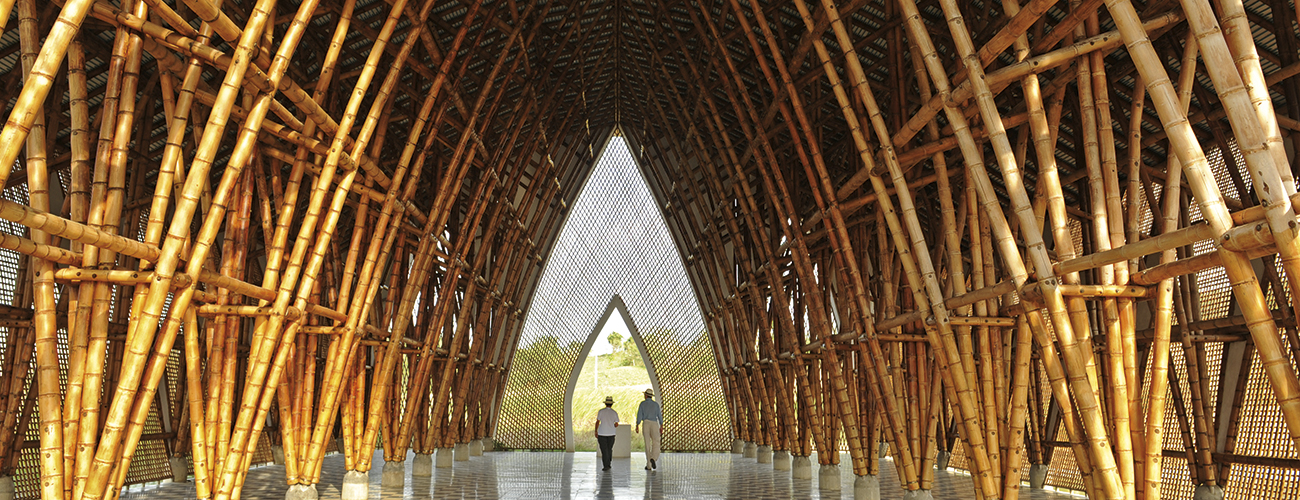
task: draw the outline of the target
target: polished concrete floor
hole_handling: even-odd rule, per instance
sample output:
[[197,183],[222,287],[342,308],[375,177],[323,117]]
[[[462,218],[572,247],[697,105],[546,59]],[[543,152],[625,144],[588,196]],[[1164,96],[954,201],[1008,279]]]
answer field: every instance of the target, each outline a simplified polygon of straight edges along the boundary
[[[660,457],[658,471],[644,471],[644,455],[636,452],[631,459],[614,460],[612,471],[602,472],[595,453],[531,452],[490,452],[466,462],[456,462],[452,468],[435,469],[433,477],[412,477],[408,458],[403,490],[380,488],[382,460],[378,453],[370,477],[370,499],[686,499],[852,499],[854,478],[846,455],[842,456],[841,491],[822,489],[814,456],[812,480],[793,480],[789,471],[774,471],[772,466],[731,454],[668,453]],[[241,498],[245,500],[283,500],[286,489],[282,466],[264,466],[250,471]],[[193,483],[167,483],[132,487],[121,496],[126,500],[165,500],[194,498]],[[958,472],[937,472],[933,497],[940,500],[975,498],[970,477]],[[337,454],[326,458],[318,491],[320,499],[340,499],[344,460]],[[881,499],[899,499],[902,495],[891,461],[884,460],[880,469]],[[1082,497],[1024,487],[1020,498],[1030,500],[1074,500]]]

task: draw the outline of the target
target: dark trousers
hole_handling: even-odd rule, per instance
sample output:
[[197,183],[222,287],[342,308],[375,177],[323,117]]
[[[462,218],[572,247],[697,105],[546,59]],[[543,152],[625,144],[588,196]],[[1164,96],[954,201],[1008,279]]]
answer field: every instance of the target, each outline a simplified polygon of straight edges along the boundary
[[599,445],[604,468],[610,468],[613,447],[615,440],[615,436],[613,435],[608,436],[598,435],[597,438]]

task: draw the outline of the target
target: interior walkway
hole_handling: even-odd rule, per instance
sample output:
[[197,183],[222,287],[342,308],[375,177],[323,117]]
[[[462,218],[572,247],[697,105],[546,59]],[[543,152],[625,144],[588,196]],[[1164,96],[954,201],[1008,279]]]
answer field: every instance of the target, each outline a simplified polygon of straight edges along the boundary
[[[370,499],[685,499],[853,499],[853,480],[846,453],[842,458],[842,490],[821,490],[814,458],[813,480],[793,480],[789,471],[774,471],[772,466],[731,454],[667,453],[661,456],[659,469],[653,473],[643,470],[645,462],[642,453],[634,453],[631,459],[615,460],[610,473],[601,472],[595,453],[531,452],[491,452],[445,469],[435,469],[433,478],[412,477],[407,459],[405,490],[381,489],[382,454],[377,452],[371,476]],[[283,500],[286,489],[282,466],[268,466],[250,469],[242,500]],[[157,486],[135,486],[121,496],[123,500],[175,500],[195,498],[192,482],[183,484],[165,482]],[[939,500],[975,498],[969,476],[959,473],[938,471],[933,496]],[[326,456],[318,491],[321,500],[338,500],[344,471],[342,455]],[[891,461],[885,459],[881,466],[881,499],[898,499],[902,496]],[[1020,498],[1028,500],[1075,500],[1082,497],[1024,487]]]

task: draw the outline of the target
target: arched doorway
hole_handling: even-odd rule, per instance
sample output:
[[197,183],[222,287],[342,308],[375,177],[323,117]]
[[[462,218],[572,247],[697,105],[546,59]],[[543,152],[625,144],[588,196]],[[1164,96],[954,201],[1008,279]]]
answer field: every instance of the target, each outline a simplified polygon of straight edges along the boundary
[[[653,388],[656,394],[662,394],[658,377],[653,363],[649,355],[642,337],[627,309],[622,297],[614,294],[600,319],[592,330],[579,353],[578,361],[572,371],[565,393],[564,405],[565,415],[565,450],[571,452],[575,450],[575,437],[573,417],[573,398],[582,368],[598,338],[613,314],[617,312],[628,329],[629,336],[634,340]],[[633,422],[636,415],[620,415],[625,422]]]

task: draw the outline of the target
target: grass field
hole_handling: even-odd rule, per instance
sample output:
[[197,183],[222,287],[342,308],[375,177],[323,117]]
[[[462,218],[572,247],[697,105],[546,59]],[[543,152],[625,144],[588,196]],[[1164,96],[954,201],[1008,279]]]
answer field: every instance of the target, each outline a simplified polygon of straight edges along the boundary
[[[652,386],[647,372],[643,367],[630,366],[614,368],[607,368],[603,359],[599,371],[599,380],[597,386],[595,359],[589,357],[584,364],[574,391],[573,402],[573,420],[575,443],[575,451],[595,451],[598,447],[593,431],[597,411],[604,407],[603,402],[606,396],[612,396],[616,401],[614,408],[618,413],[622,422],[627,425],[634,425],[637,407],[644,398],[642,392]],[[634,431],[632,439],[632,451],[644,451],[644,443],[642,437]]]

